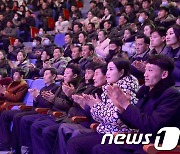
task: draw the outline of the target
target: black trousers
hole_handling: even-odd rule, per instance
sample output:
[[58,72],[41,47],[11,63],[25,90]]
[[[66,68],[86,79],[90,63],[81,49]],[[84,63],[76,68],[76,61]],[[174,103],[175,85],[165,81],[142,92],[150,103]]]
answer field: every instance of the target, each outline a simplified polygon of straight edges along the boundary
[[68,152],[68,154],[133,154],[145,154],[145,153],[142,148],[142,145],[126,145],[128,144],[118,145],[113,144],[111,145],[107,144],[101,145],[101,141],[103,136],[103,134],[98,134],[97,132],[93,132],[93,133],[84,134],[70,139],[67,144]]
[[9,111],[4,111],[1,113],[0,120],[0,140],[1,146],[0,144],[1,149],[9,150],[10,146],[11,147],[15,148],[19,146],[19,142],[20,126],[20,121],[23,116],[36,113],[35,111],[29,111],[11,110],[7,110]]

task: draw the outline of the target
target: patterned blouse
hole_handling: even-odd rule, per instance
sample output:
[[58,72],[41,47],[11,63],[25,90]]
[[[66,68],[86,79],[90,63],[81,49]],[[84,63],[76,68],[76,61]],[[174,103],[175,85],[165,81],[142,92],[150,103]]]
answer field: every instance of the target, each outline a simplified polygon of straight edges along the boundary
[[[102,87],[103,91],[103,92],[101,96],[102,97],[102,101],[101,102],[97,102],[91,109],[91,114],[94,120],[100,123],[97,128],[97,132],[100,133],[104,134],[108,133],[125,132],[133,132],[136,130],[133,130],[127,127],[118,117],[118,111],[117,109],[107,95],[107,89],[106,91],[107,85],[106,85]],[[136,97],[136,92],[137,92],[139,88],[139,84],[137,79],[134,76],[130,75],[119,80],[116,84],[126,93],[127,91],[127,89],[130,93],[131,100],[130,101],[131,104],[136,104],[138,100]]]

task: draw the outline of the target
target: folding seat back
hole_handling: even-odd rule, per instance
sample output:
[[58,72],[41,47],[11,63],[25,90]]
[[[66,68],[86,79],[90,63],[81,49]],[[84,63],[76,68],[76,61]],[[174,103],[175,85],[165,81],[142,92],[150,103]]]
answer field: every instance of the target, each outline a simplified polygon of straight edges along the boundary
[[49,17],[47,17],[48,23],[48,28],[50,29],[54,29],[55,25],[55,20],[53,18]]
[[37,60],[38,59],[29,59],[30,63],[35,64]]
[[[37,79],[31,82],[33,83],[30,84],[31,81],[29,80],[27,80],[27,84],[29,81],[30,87],[29,85],[29,89],[37,88],[39,90],[43,87],[45,86],[44,80],[42,79]],[[28,106],[32,106],[33,104],[33,97],[32,96],[28,91],[24,99],[24,103]]]
[[65,44],[65,34],[56,34],[54,40],[55,45],[60,46],[66,45]]
[[30,30],[31,38],[33,39],[34,38],[36,34],[38,34],[39,31],[40,30],[35,27],[30,26]]

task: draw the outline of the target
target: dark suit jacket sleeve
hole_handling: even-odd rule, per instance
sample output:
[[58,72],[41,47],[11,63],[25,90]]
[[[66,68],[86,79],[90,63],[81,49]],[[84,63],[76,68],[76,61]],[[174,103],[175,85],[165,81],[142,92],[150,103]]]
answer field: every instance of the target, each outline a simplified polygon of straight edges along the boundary
[[167,94],[162,97],[161,103],[157,106],[152,113],[153,114],[149,114],[141,112],[139,108],[133,105],[129,105],[122,115],[122,120],[129,126],[134,126],[132,127],[138,129],[143,133],[156,133],[158,130],[166,125],[168,125],[177,113],[180,108],[180,97],[177,91],[176,93],[168,92],[170,93],[165,93]]
[[27,84],[23,84],[18,90],[16,93],[12,93],[7,91],[6,90],[5,97],[7,101],[17,102],[21,102],[23,99],[28,89],[28,88]]

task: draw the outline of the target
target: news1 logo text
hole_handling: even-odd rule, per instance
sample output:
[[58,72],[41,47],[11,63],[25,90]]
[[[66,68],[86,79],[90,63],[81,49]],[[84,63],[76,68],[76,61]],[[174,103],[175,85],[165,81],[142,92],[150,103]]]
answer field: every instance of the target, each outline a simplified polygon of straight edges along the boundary
[[[155,138],[154,147],[158,150],[173,150],[178,144],[179,139],[180,135],[180,129],[179,129],[176,127],[163,127],[158,131],[156,136]],[[141,144],[145,145],[150,144],[150,139],[152,136],[152,134],[118,134],[114,136],[113,134],[105,134],[102,139],[101,144],[105,144],[106,138],[109,139],[108,145],[109,144],[113,144],[113,140],[114,142],[114,144]],[[161,146],[159,146],[160,144],[161,137],[160,135],[163,131],[165,134]]]

